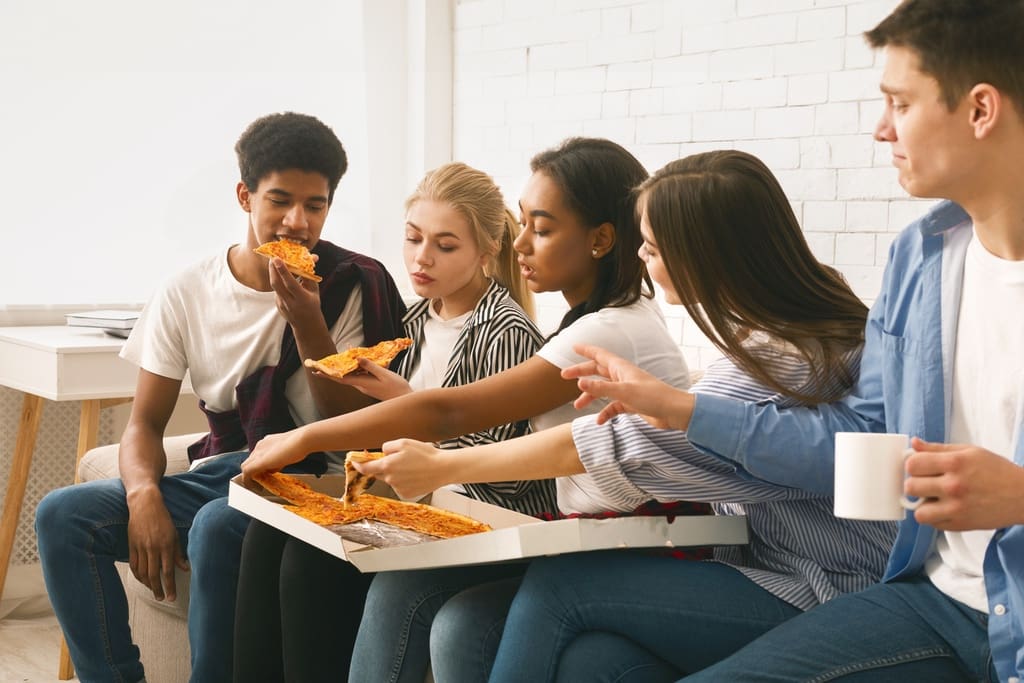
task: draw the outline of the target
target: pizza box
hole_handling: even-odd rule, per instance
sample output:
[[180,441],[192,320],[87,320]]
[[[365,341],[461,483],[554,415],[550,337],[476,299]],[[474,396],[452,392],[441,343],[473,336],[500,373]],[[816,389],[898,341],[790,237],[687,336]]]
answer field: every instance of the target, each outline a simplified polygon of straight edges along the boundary
[[[491,526],[493,531],[449,539],[429,540],[409,545],[378,547],[343,538],[336,531],[304,519],[283,508],[278,499],[244,484],[239,474],[230,482],[229,505],[278,529],[351,563],[364,572],[428,568],[513,561],[548,555],[595,550],[623,548],[675,547],[746,544],[749,540],[746,519],[741,516],[679,516],[669,522],[665,517],[642,516],[601,519],[578,518],[546,521],[473,499],[447,489],[438,489],[422,502],[472,517]],[[316,490],[339,498],[344,489],[344,475],[294,475]],[[384,496],[382,490],[370,490]]]

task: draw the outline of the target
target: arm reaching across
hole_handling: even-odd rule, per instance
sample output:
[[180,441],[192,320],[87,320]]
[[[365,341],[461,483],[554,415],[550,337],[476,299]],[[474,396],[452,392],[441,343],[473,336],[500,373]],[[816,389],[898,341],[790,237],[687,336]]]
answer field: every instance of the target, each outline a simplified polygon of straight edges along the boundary
[[576,345],[574,351],[591,360],[564,369],[561,376],[566,379],[577,378],[581,395],[573,404],[578,408],[583,408],[596,399],[609,399],[609,404],[598,414],[597,423],[603,424],[616,415],[625,413],[638,414],[655,428],[685,430],[688,426],[694,403],[692,394],[672,387],[627,361],[598,347],[589,345]]
[[417,498],[447,484],[462,483],[480,483],[509,480],[544,479],[583,473],[584,469],[572,438],[571,424],[567,423],[559,426],[507,441],[457,450],[442,450],[426,443],[410,439],[397,439],[383,444],[382,450],[388,457],[363,463],[354,462],[353,467],[362,473],[372,476],[385,482],[404,498]]

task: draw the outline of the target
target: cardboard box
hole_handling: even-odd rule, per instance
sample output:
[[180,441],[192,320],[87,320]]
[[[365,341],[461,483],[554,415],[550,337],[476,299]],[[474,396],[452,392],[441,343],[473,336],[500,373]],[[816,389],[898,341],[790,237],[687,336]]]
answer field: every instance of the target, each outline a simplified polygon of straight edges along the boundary
[[[493,531],[456,538],[436,540],[396,547],[377,548],[344,539],[334,531],[304,519],[284,509],[277,498],[270,498],[242,484],[240,475],[230,483],[229,505],[352,564],[364,572],[479,564],[507,561],[572,552],[619,548],[668,547],[745,544],[749,541],[745,517],[713,516],[679,516],[669,523],[665,517],[623,517],[608,519],[566,519],[547,522],[442,489],[436,491],[424,502],[472,517],[493,527]],[[295,475],[317,490],[339,498],[344,489],[344,476],[328,475],[319,478],[309,475]]]

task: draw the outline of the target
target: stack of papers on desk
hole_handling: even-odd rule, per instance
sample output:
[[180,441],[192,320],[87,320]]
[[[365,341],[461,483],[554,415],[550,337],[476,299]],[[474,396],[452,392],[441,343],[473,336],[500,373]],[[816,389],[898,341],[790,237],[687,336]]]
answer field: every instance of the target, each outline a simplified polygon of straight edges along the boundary
[[76,313],[66,315],[67,325],[72,326],[97,327],[117,336],[127,337],[138,318],[140,312],[128,310],[95,310]]

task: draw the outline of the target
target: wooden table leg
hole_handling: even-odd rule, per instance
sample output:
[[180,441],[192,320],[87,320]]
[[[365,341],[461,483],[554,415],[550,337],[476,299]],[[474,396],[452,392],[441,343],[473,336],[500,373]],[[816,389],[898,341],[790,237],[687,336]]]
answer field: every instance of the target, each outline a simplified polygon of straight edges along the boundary
[[[80,481],[78,473],[81,460],[84,454],[96,446],[98,436],[100,412],[104,402],[98,399],[81,401],[80,425],[78,437],[74,475],[75,484]],[[74,668],[66,643],[62,636],[61,641],[58,668],[58,679],[62,681],[71,679],[74,675]]]
[[41,397],[26,393],[23,400],[23,405],[19,424],[0,524],[0,598],[2,596],[8,570],[33,454],[43,407],[43,401]]

